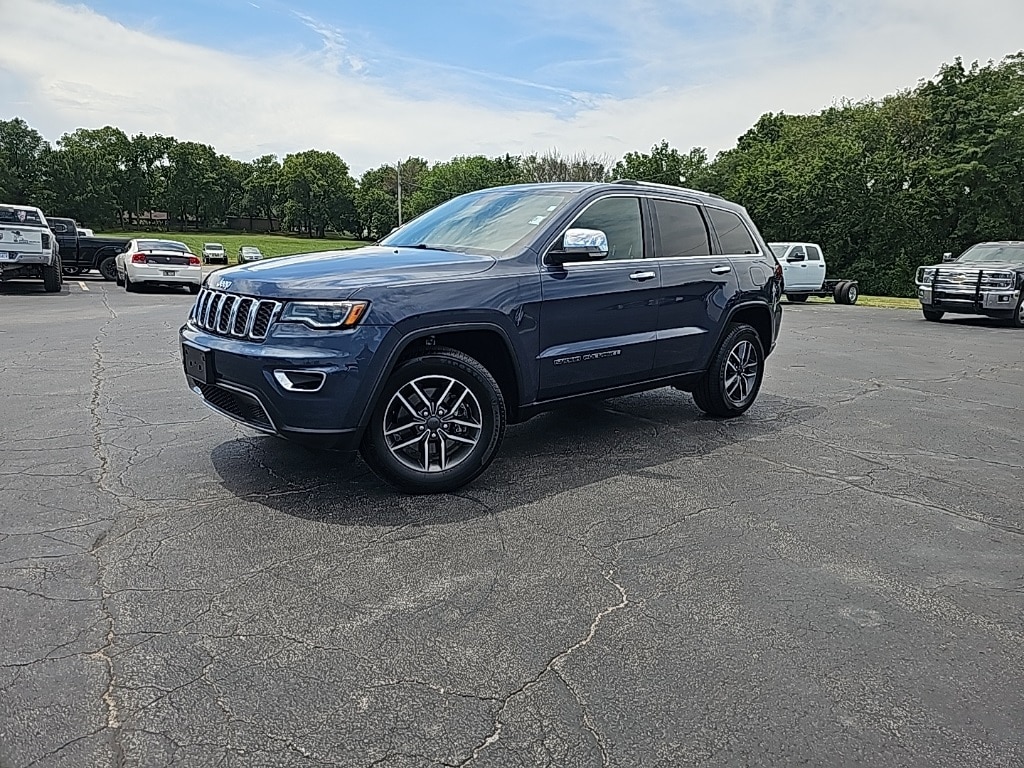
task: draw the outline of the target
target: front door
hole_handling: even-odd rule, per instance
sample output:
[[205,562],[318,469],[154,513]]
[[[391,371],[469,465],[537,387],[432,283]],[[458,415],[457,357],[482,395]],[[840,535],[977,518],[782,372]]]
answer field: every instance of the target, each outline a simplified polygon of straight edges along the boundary
[[645,221],[640,198],[634,195],[616,195],[591,202],[569,226],[601,230],[607,235],[609,255],[600,261],[541,266],[543,300],[540,315],[538,370],[539,374],[539,399],[545,400],[633,383],[650,377],[654,362],[657,315],[657,292],[660,286],[660,272],[653,260],[645,259],[647,244]]

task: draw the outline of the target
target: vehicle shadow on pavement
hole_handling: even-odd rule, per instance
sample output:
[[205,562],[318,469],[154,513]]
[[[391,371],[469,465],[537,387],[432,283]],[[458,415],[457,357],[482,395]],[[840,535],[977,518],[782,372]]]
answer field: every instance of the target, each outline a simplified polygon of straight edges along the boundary
[[25,296],[30,295],[34,297],[56,297],[67,296],[69,292],[69,287],[65,284],[59,292],[48,293],[44,289],[41,281],[28,281],[13,280],[11,281],[0,282],[0,296]]
[[381,526],[449,524],[495,513],[617,476],[634,475],[671,481],[674,475],[656,470],[661,465],[686,457],[699,457],[813,419],[826,409],[802,401],[763,394],[753,409],[741,418],[727,421],[709,419],[699,412],[688,395],[668,389],[564,408],[509,428],[497,459],[479,479],[454,495],[406,496],[382,484],[359,459],[329,452],[315,452],[274,437],[257,436],[225,442],[214,449],[211,459],[224,487],[239,499],[259,503],[293,516],[335,524]]

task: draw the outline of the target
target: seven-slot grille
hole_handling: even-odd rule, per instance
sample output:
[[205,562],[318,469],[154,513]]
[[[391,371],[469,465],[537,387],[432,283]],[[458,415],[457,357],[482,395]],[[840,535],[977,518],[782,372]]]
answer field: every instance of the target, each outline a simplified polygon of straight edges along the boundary
[[191,313],[191,321],[199,328],[218,335],[261,341],[265,339],[272,323],[280,312],[283,303],[273,300],[253,298],[202,288]]

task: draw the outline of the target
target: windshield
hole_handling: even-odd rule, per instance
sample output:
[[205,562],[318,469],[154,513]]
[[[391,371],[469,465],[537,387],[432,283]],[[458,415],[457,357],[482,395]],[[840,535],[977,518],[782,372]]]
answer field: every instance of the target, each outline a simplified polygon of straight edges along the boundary
[[0,207],[0,224],[11,225],[17,225],[33,227],[40,227],[44,226],[38,212],[34,210],[17,209],[6,207]]
[[774,255],[778,258],[782,258],[788,249],[790,244],[780,244],[776,243],[774,244],[769,244],[772,251]]
[[436,247],[452,250],[504,252],[532,233],[567,203],[574,193],[553,191],[549,189],[505,188],[471,193],[446,202],[424,214],[382,240],[381,245],[410,247],[419,246]]
[[223,250],[223,246],[219,244],[206,244],[205,247],[208,250]]
[[164,250],[189,252],[189,248],[185,244],[176,241],[158,240],[139,240],[137,244],[140,251]]
[[987,263],[1001,262],[1024,263],[1024,244],[984,244],[974,246],[962,254],[957,260],[958,262]]

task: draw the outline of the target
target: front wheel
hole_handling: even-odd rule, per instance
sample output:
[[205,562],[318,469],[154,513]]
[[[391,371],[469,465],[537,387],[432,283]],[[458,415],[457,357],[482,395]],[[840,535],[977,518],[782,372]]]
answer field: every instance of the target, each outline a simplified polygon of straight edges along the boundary
[[760,338],[754,328],[742,323],[735,323],[729,327],[726,335],[712,359],[708,369],[694,388],[693,397],[696,404],[707,415],[720,418],[731,418],[743,414],[755,401],[763,379],[765,360]]
[[1024,295],[1022,295],[1018,303],[1013,316],[1011,319],[1011,325],[1016,328],[1024,328]]
[[408,493],[440,493],[452,491],[467,484],[484,472],[496,455],[506,428],[506,407],[501,389],[489,371],[474,359],[456,350],[437,347],[400,363],[388,381],[378,400],[362,443],[361,454],[372,470],[387,483]]
[[923,315],[926,321],[937,322],[941,320],[946,312],[943,311],[924,308],[922,309]]
[[98,269],[104,280],[111,281],[115,281],[117,274],[116,259],[114,256],[110,256],[103,259],[100,263]]

